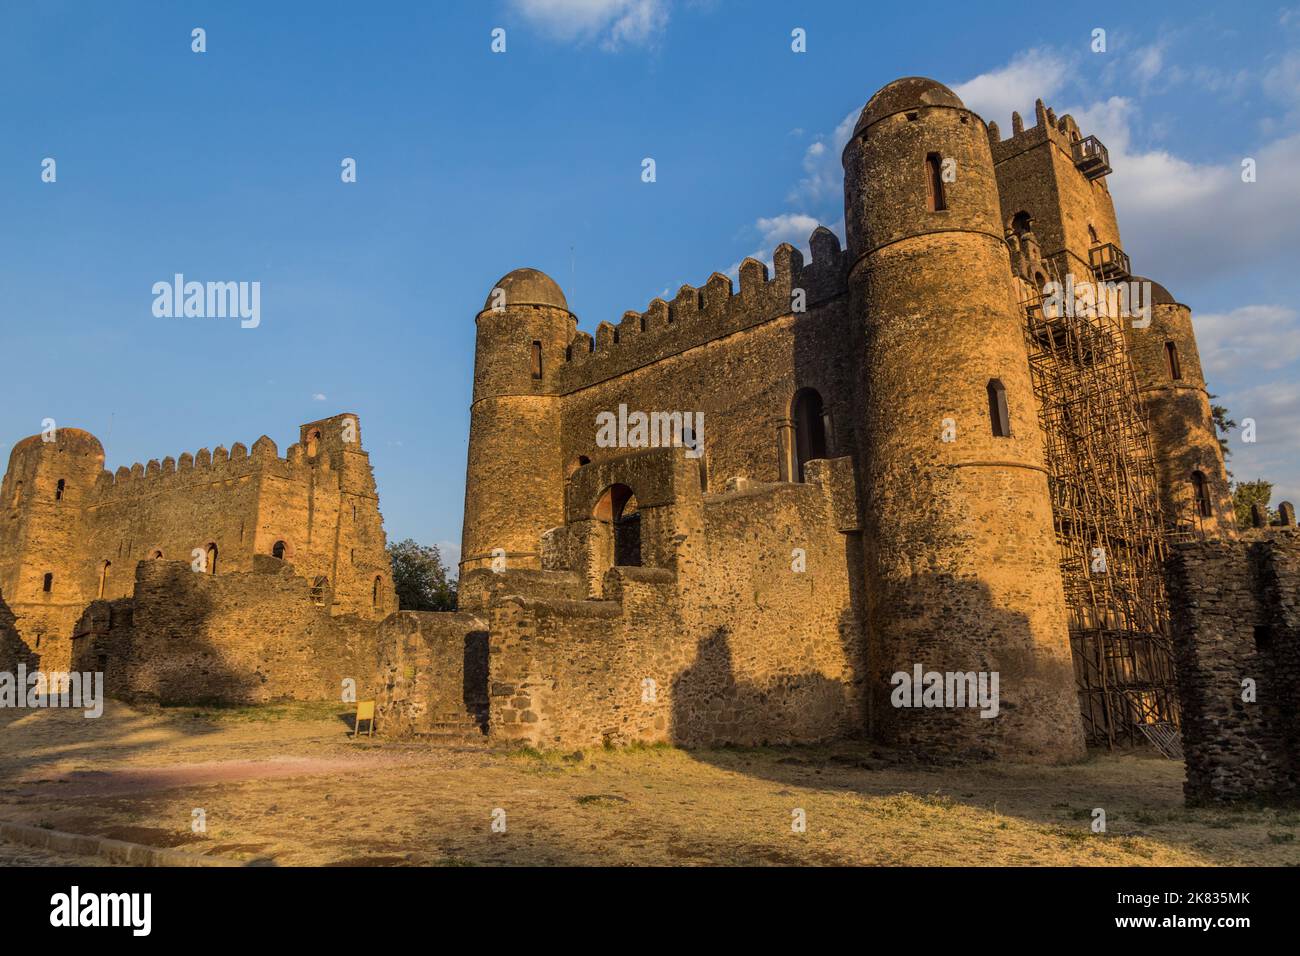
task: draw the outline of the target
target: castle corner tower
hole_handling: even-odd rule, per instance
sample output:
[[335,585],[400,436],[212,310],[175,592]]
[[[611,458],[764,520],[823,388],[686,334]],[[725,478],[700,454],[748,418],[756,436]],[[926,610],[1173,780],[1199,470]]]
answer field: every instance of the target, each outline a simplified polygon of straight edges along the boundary
[[[1000,216],[999,196],[986,127],[949,89],[932,80],[911,76],[886,85],[866,105],[843,155],[852,308],[865,333],[858,422],[874,724],[887,740],[924,751],[1053,762],[1078,759],[1084,750],[1049,493],[1025,343]],[[920,686],[915,688],[912,706],[899,706],[891,678],[921,672],[997,675],[1000,699],[997,716],[983,716],[976,706],[922,706]]]
[[514,270],[496,283],[476,320],[477,331],[460,573],[493,566],[494,558],[504,559],[506,568],[539,568],[540,535],[564,521],[564,479],[561,458],[561,411],[554,373],[562,366],[577,323],[559,286],[541,271],[526,268]]

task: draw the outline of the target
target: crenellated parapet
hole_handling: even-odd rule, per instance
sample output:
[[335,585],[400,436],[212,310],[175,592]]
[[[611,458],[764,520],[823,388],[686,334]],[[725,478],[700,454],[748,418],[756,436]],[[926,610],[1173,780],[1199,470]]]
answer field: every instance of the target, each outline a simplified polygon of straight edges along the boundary
[[253,442],[251,453],[242,442],[234,442],[229,450],[220,444],[213,451],[202,447],[196,453],[183,452],[176,458],[169,456],[117,468],[115,472],[105,470],[101,472],[93,490],[91,505],[104,504],[128,496],[150,495],[159,491],[244,479],[263,472],[283,479],[306,481],[314,473],[317,486],[323,482],[337,485],[339,477],[327,455],[309,460],[301,444],[295,442],[288,447],[284,456],[280,458],[275,442],[266,435]]
[[567,347],[564,365],[555,372],[559,390],[563,392],[585,387],[782,316],[802,311],[810,312],[822,304],[847,292],[848,257],[834,233],[820,226],[810,236],[811,261],[805,264],[802,253],[786,242],[774,249],[772,275],[764,263],[749,257],[740,264],[738,292],[729,277],[715,272],[701,287],[683,285],[669,302],[657,297],[641,312],[627,311],[618,323],[600,322],[594,335],[578,330]]
[[998,122],[987,123],[988,134],[994,162],[998,163],[1016,154],[1049,141],[1063,150],[1067,155],[1071,153],[1073,144],[1085,138],[1074,118],[1069,113],[1058,117],[1054,110],[1046,106],[1041,98],[1035,104],[1035,126],[1025,128],[1020,114],[1013,112],[1011,119],[1012,134],[1003,140]]

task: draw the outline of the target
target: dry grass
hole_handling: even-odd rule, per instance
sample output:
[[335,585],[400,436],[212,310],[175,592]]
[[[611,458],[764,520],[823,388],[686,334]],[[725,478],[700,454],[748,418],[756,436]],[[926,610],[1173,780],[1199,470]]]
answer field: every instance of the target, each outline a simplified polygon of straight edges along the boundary
[[[291,865],[358,863],[373,865],[625,864],[630,865],[1144,865],[1299,864],[1300,814],[1270,809],[1185,810],[1181,798],[1182,765],[1149,755],[1101,755],[1071,767],[998,765],[934,769],[864,744],[687,752],[668,747],[569,752],[450,750],[409,743],[347,740],[342,708],[285,708],[242,714],[206,709],[136,711],[112,702],[96,722],[58,711],[31,713],[0,727],[0,818],[43,823],[79,833],[132,834],[137,841]],[[234,779],[191,785],[148,786],[145,770],[227,767]],[[246,761],[311,760],[299,775],[248,772]],[[189,826],[194,808],[203,809],[208,831],[196,837]],[[1091,832],[1093,808],[1106,810],[1107,833]],[[118,779],[119,787],[95,797],[84,789]],[[127,771],[144,781],[134,792],[120,792]],[[793,812],[806,814],[807,832],[792,831]],[[506,832],[491,829],[496,810],[505,811]]]

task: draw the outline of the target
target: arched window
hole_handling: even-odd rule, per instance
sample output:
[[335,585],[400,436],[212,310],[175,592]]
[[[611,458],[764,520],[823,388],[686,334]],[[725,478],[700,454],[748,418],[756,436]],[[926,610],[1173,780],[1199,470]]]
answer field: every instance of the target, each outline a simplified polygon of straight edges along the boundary
[[162,559],[163,555],[163,551],[155,549],[152,553],[151,558],[155,560]]
[[942,177],[942,159],[938,153],[931,153],[926,156],[925,165],[926,193],[927,207],[928,211],[941,211],[947,209],[944,191],[944,185]]
[[286,552],[286,543],[282,540],[277,540],[274,544],[272,550],[272,557],[283,560]]
[[102,565],[98,591],[98,597],[102,599],[106,596],[109,572],[111,565],[111,561],[105,560]]
[[1032,219],[1027,211],[1021,211],[1013,216],[1012,223],[1012,229],[1015,235],[1019,237],[1032,230]]
[[612,563],[617,566],[641,566],[641,520],[635,495],[631,488],[622,484],[614,484],[599,497],[593,512],[593,517],[612,526]]
[[816,390],[809,388],[798,391],[793,402],[792,416],[795,429],[796,481],[805,482],[805,464],[809,461],[827,457],[827,433],[826,416],[821,396]]
[[48,572],[44,574],[43,581],[43,592],[48,593],[52,592],[53,572]]
[[215,574],[217,569],[218,548],[215,543],[211,543],[207,546],[206,553],[206,569],[208,574]]
[[310,596],[313,603],[317,606],[326,606],[329,587],[328,577],[322,576],[317,576],[314,580],[310,590]]
[[1203,518],[1211,517],[1213,512],[1208,483],[1205,474],[1198,469],[1192,473],[1192,482],[1195,500],[1195,506],[1198,515]]
[[1098,233],[1093,225],[1089,224],[1087,228],[1088,229],[1089,239],[1091,244],[1095,245],[1099,243]]
[[543,378],[542,355],[542,344],[539,340],[534,340],[531,345],[531,377],[535,380],[539,380]]
[[55,500],[58,501],[63,499],[65,488],[65,480],[60,478],[57,482],[55,492]]
[[1011,429],[1005,388],[999,379],[993,379],[988,382],[987,389],[990,417],[993,436],[1001,438],[1011,437]]
[[372,589],[372,607],[377,610],[381,610],[382,598],[381,588],[382,586],[382,577],[377,575],[374,579]]
[[1168,373],[1172,380],[1177,381],[1182,379],[1181,370],[1176,343],[1168,340],[1165,344],[1165,355]]

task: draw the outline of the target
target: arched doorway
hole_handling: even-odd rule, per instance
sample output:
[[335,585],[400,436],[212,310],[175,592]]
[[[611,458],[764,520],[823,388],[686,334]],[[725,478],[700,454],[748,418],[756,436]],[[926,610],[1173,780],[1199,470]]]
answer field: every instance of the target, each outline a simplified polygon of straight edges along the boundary
[[808,461],[827,458],[827,433],[825,411],[821,396],[815,389],[806,388],[799,391],[794,398],[792,413],[795,431],[796,481],[805,482],[805,465]]
[[593,511],[593,517],[609,525],[611,552],[610,564],[616,566],[641,566],[641,520],[635,495],[631,488],[622,484],[615,484],[606,490],[598,500]]

